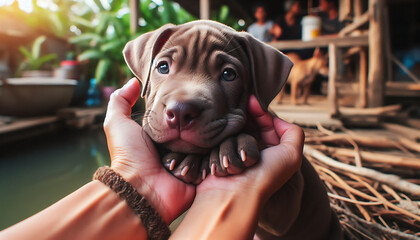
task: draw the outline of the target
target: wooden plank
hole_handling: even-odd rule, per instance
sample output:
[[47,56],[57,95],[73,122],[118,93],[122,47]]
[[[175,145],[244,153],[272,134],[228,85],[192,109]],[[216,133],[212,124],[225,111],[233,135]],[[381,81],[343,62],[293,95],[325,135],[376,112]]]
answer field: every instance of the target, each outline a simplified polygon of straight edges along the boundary
[[392,112],[396,112],[401,110],[401,105],[391,105],[387,106],[374,108],[351,108],[341,107],[339,112],[343,115],[348,116],[379,116],[391,113]]
[[294,124],[296,124],[300,126],[312,127],[316,127],[318,123],[325,127],[332,128],[336,127],[343,126],[342,122],[341,121],[336,119],[332,119],[329,113],[327,112],[292,112],[294,111],[288,112],[280,111],[276,110],[275,112],[277,116],[278,116],[284,120]]
[[339,36],[344,36],[349,34],[360,27],[367,23],[369,20],[369,13],[368,11],[359,17],[355,18],[355,20],[349,25],[348,25],[341,30],[338,35]]
[[276,115],[289,122],[294,123],[301,126],[316,127],[319,122],[322,126],[329,127],[333,127],[331,128],[342,126],[342,122],[336,119],[332,119],[329,110],[328,102],[325,96],[317,95],[310,95],[308,100],[308,104],[304,105],[292,105],[289,97],[284,97],[281,104],[277,104],[277,102],[273,101],[269,108],[271,112],[277,113]]
[[18,119],[13,122],[9,124],[0,126],[0,134],[2,134],[20,130],[24,129],[38,126],[57,122],[60,120],[57,116],[47,116],[45,117],[40,117],[24,119]]
[[413,119],[409,118],[411,119],[406,119],[405,121],[408,126],[415,128],[420,129],[420,119]]
[[106,108],[104,107],[99,107],[95,108],[66,108],[60,109],[57,113],[59,117],[64,118],[75,118],[89,116],[94,116],[98,115],[105,114],[106,110]]
[[369,42],[367,36],[358,36],[336,37],[331,37],[321,36],[309,41],[294,40],[290,40],[280,41],[268,43],[270,45],[275,48],[279,50],[300,49],[310,48],[323,47],[328,47],[328,45],[332,43],[339,47],[365,46],[368,46]]
[[409,139],[415,141],[419,141],[420,139],[420,130],[405,126],[397,124],[389,123],[382,123],[381,126],[390,131],[400,134]]
[[385,89],[386,96],[405,97],[420,97],[420,84],[416,83],[404,82],[392,82],[392,81],[386,83],[386,91]]
[[378,107],[383,105],[384,101],[384,95],[385,89],[384,85],[385,79],[385,53],[383,37],[384,37],[382,25],[383,25],[383,16],[384,4],[383,0],[369,0],[369,14],[370,18],[369,37],[369,66],[368,81],[369,85],[368,92],[368,107]]

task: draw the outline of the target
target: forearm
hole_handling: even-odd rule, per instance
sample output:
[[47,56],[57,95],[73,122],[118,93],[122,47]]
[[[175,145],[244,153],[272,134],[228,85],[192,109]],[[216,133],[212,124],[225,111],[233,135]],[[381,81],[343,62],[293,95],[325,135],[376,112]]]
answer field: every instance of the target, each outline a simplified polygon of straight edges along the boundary
[[1,232],[0,233],[0,239],[102,239],[147,239],[147,234],[140,220],[127,205],[124,201],[119,198],[117,194],[104,184],[98,181],[92,181],[53,205],[37,214]]
[[252,239],[256,226],[261,205],[259,194],[250,194],[250,192],[240,191],[232,191],[228,193],[225,191],[211,191],[210,193],[198,194],[192,206],[179,226],[170,239]]

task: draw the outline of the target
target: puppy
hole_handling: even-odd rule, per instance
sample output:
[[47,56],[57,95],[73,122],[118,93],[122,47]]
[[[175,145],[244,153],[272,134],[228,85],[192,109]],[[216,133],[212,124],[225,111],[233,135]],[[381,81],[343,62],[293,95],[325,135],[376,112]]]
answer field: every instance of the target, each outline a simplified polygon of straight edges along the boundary
[[[291,88],[291,101],[293,105],[297,105],[297,99],[301,92],[303,92],[302,96],[303,104],[307,104],[308,97],[310,92],[311,85],[315,78],[317,74],[320,74],[326,76],[328,75],[328,67],[327,65],[328,61],[327,56],[323,55],[318,47],[314,52],[313,57],[305,60],[301,60],[299,56],[294,53],[290,53],[287,55],[291,60],[295,64],[289,76],[287,83],[289,83]],[[281,103],[282,98],[284,94],[284,87],[277,98],[277,103]]]
[[[212,21],[195,21],[177,26],[168,24],[155,31],[144,34],[127,44],[123,53],[129,68],[142,83],[143,88],[141,95],[146,101],[146,111],[143,121],[143,128],[155,143],[161,154],[163,165],[177,177],[188,183],[199,184],[209,173],[219,176],[238,174],[259,160],[259,152],[264,146],[259,146],[258,133],[252,130],[253,124],[247,116],[247,104],[250,94],[255,94],[263,109],[267,110],[269,104],[275,97],[286,82],[292,63],[287,57],[275,49],[257,40],[247,33],[235,31],[229,27]],[[278,192],[270,199],[261,216],[257,236],[264,239],[324,239],[335,234],[335,239],[339,239],[340,228],[329,207],[329,201],[324,188],[314,169],[304,160],[300,171]]]

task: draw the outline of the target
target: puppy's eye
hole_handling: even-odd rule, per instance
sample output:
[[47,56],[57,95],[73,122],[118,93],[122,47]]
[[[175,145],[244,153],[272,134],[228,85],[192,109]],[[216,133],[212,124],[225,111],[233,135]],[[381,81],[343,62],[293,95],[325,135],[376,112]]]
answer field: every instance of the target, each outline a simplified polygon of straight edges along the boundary
[[158,64],[157,69],[160,74],[168,74],[169,72],[169,64],[166,62],[162,62]]
[[227,68],[225,69],[224,69],[222,73],[221,78],[222,79],[226,81],[231,81],[235,80],[237,75],[236,74],[235,70],[234,70],[231,68]]

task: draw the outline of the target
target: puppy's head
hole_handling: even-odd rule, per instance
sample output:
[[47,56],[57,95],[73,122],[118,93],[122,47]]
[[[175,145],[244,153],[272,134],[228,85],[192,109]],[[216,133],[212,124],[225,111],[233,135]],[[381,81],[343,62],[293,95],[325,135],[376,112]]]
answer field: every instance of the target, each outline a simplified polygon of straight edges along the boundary
[[227,137],[237,133],[242,130],[246,121],[246,109],[249,96],[252,93],[256,95],[263,109],[267,109],[268,105],[285,83],[292,64],[285,55],[257,40],[247,33],[240,33],[224,25],[210,21],[196,21],[177,26],[168,24],[155,31],[144,34],[128,43],[123,52],[126,61],[131,70],[142,83],[143,89],[141,95],[146,98],[146,112],[143,122],[144,129],[155,142],[162,144],[171,151],[189,153],[201,153],[206,152]]

